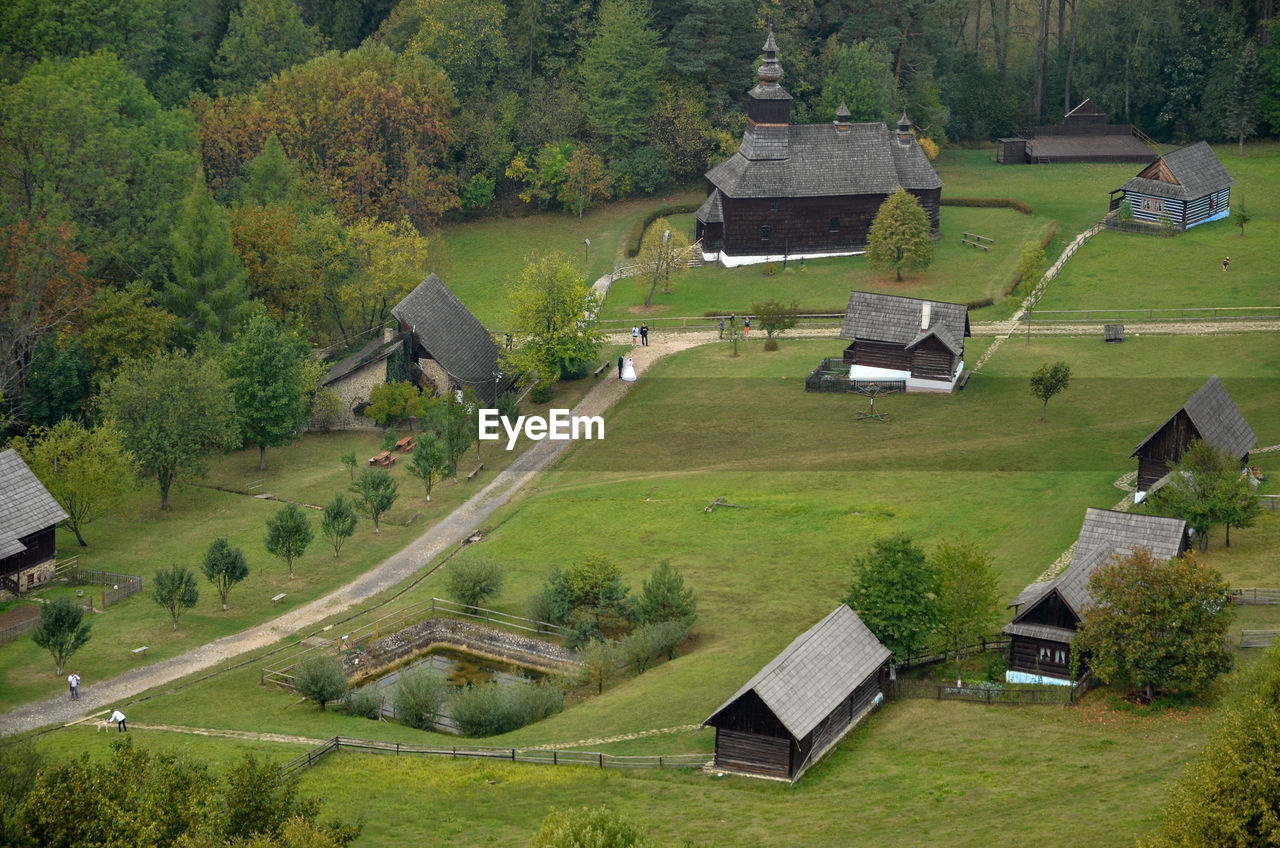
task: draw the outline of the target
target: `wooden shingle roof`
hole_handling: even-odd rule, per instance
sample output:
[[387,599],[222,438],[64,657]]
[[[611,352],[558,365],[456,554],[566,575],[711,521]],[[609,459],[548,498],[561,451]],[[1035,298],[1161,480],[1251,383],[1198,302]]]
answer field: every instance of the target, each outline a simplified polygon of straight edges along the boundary
[[711,715],[703,724],[712,724],[718,715],[749,691],[753,691],[796,739],[804,738],[845,698],[884,663],[892,655],[848,606],[843,604],[795,640]]
[[1171,559],[1182,551],[1186,533],[1186,522],[1181,519],[1089,508],[1078,537],[1070,565],[1054,579],[1026,587],[1010,605],[1027,605],[1014,620],[1015,625],[1039,600],[1056,590],[1078,619],[1091,601],[1089,580],[1095,570],[1109,561],[1114,553],[1123,556],[1136,549],[1146,548],[1159,560]]
[[730,198],[747,198],[840,196],[863,194],[890,194],[898,188],[925,190],[942,188],[942,182],[917,143],[902,144],[883,122],[846,124],[848,131],[840,131],[831,123],[749,128],[739,152],[707,173],[707,179]]
[[[971,335],[966,305],[859,291],[852,291],[840,335],[843,339],[876,341],[912,347],[931,336],[936,336],[955,356],[963,355],[963,338]],[[923,327],[926,304],[929,308],[928,327]]]
[[[1117,190],[1128,190],[1156,197],[1161,197],[1185,201],[1193,200],[1232,186],[1234,182],[1220,161],[1206,142],[1201,141],[1172,152],[1158,159]],[[1145,177],[1141,174],[1156,173],[1161,162],[1175,181],[1171,182]]]
[[404,336],[398,336],[389,341],[383,341],[380,337],[370,342],[360,350],[344,358],[333,365],[322,381],[322,385],[331,385],[352,373],[368,365],[384,360],[399,348],[404,342]]
[[724,221],[723,212],[722,197],[718,189],[713,189],[696,212],[696,219],[705,223],[720,223]]
[[13,448],[0,452],[0,557],[6,557],[26,550],[19,539],[43,530],[68,518],[67,514]]
[[490,333],[441,281],[433,272],[392,309],[393,316],[410,329],[418,341],[452,378],[463,384],[480,385],[493,382],[493,372],[498,369],[498,351]]
[[[1257,437],[1233,401],[1218,377],[1214,374],[1184,405],[1179,411],[1185,411],[1202,440],[1208,443],[1216,450],[1236,458],[1243,457],[1257,444]],[[1176,411],[1173,416],[1154,431],[1136,447],[1131,456],[1136,456],[1176,415]]]

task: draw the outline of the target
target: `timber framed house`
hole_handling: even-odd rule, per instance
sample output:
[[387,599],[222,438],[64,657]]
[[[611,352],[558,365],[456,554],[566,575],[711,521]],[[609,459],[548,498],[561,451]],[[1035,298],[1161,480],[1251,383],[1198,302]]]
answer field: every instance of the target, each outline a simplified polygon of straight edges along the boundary
[[1156,224],[1167,224],[1182,230],[1230,216],[1230,191],[1233,180],[1207,143],[1201,141],[1170,153],[1153,161],[1135,177],[1110,193],[1110,210],[1118,210],[1121,204],[1128,202],[1135,220]]
[[852,290],[839,337],[850,341],[844,352],[844,363],[850,366],[850,379],[858,382],[901,383],[907,392],[939,391],[948,392],[952,390],[963,368],[964,338],[971,335],[966,305]]

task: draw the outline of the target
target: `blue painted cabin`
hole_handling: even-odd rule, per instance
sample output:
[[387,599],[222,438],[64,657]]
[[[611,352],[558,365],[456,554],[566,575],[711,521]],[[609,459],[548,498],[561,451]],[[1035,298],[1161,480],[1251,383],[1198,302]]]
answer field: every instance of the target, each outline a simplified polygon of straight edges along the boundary
[[1206,142],[1201,141],[1156,159],[1131,180],[1111,192],[1110,209],[1117,210],[1124,201],[1129,203],[1135,220],[1156,224],[1167,223],[1182,230],[1228,216],[1232,178]]

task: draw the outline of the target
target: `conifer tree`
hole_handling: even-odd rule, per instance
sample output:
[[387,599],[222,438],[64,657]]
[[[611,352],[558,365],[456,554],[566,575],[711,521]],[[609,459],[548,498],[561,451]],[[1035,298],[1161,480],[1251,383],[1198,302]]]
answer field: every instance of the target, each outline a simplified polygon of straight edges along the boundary
[[874,267],[895,271],[897,281],[902,281],[902,271],[920,270],[929,266],[933,259],[933,244],[930,220],[916,198],[900,187],[880,207],[868,233],[867,258]]
[[604,0],[599,8],[595,33],[584,49],[580,71],[583,85],[584,109],[590,127],[603,141],[606,151],[613,156],[622,156],[631,149],[643,145],[647,122],[654,112],[658,94],[658,81],[665,64],[666,50],[660,46],[659,34],[652,28],[649,5],[645,0]]

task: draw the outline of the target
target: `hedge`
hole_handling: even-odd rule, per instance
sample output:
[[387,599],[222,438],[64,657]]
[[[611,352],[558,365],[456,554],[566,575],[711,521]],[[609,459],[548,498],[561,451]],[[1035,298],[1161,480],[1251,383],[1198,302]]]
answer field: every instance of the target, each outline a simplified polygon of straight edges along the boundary
[[[1056,221],[1053,221],[1045,235],[1040,241],[1039,246],[1040,250],[1046,250],[1049,244],[1058,233],[1059,229]],[[1008,297],[1012,295],[1021,281],[1021,276],[1016,270],[1013,275],[1004,292],[1004,297]]]
[[939,201],[942,206],[976,207],[989,208],[1010,208],[1027,215],[1033,215],[1033,210],[1031,206],[1022,201],[1010,198],[981,198],[959,197],[944,197]]
[[644,234],[648,227],[657,219],[671,215],[696,212],[702,202],[665,205],[652,210],[634,224],[628,238],[627,257],[632,258],[638,255]]

